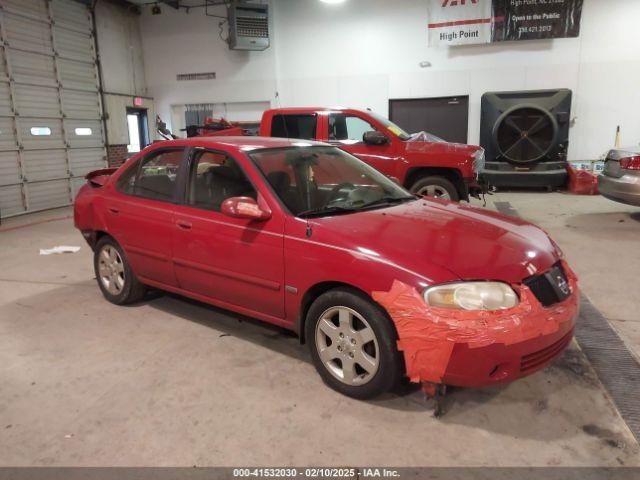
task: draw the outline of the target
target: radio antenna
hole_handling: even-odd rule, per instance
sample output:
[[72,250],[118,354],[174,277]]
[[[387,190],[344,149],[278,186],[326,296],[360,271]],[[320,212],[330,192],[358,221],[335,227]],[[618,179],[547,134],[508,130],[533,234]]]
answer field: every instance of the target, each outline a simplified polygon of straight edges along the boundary
[[[282,120],[283,126],[283,128],[285,132],[286,138],[290,139],[291,138],[289,132],[288,133],[288,128],[285,116],[281,112],[279,115]],[[277,103],[277,107],[280,111],[282,108],[279,93],[277,90],[275,93],[275,98]]]

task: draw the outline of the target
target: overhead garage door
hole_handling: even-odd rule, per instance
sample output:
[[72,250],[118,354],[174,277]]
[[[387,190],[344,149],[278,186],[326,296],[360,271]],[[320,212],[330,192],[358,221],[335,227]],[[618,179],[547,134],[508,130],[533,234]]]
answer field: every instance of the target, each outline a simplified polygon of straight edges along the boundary
[[86,6],[72,0],[0,0],[0,215],[3,217],[71,204],[77,190],[88,172],[106,165],[96,64],[95,44],[92,32],[91,13]]

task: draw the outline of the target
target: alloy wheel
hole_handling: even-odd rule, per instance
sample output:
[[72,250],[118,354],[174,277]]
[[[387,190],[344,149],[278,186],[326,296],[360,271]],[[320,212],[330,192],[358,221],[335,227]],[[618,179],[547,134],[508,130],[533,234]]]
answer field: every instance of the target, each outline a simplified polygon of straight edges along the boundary
[[318,354],[323,365],[331,374],[341,382],[350,386],[357,386],[364,385],[372,379],[378,370],[380,359],[380,353],[375,333],[367,321],[357,312],[347,307],[338,306],[327,309],[320,317],[316,325],[315,341]]
[[106,290],[113,295],[117,295],[121,293],[125,283],[125,271],[123,261],[118,251],[112,245],[106,244],[101,250],[99,256],[99,264],[98,268],[100,277],[100,281]]

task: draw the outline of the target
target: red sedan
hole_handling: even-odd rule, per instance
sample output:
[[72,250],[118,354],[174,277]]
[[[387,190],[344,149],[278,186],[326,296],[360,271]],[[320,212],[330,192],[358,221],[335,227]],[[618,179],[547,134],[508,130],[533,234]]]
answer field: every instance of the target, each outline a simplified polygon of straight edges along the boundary
[[414,382],[480,386],[513,380],[536,371],[558,356],[571,340],[578,307],[577,281],[554,242],[535,225],[489,211],[430,198],[417,198],[379,172],[341,149],[320,143],[254,137],[219,137],[169,141],[152,145],[119,168],[92,172],[75,200],[75,224],[95,252],[94,265],[98,284],[107,300],[120,305],[141,299],[147,286],[174,292],[293,330],[309,345],[315,366],[327,385],[356,398],[368,398],[388,390],[405,374]]

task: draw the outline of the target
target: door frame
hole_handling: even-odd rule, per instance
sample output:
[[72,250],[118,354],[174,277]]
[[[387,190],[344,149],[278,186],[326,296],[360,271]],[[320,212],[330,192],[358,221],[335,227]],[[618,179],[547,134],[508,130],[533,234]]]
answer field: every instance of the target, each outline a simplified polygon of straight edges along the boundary
[[[149,130],[148,108],[136,107],[126,107],[126,116],[133,115],[138,115],[138,133],[140,141],[140,151],[144,150],[148,146],[151,144],[151,138]],[[131,156],[138,152],[134,152],[129,155]],[[129,139],[129,144],[131,144],[131,139]]]

